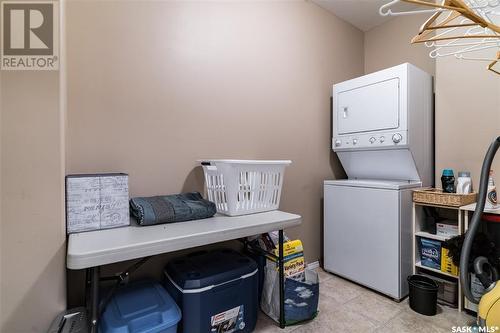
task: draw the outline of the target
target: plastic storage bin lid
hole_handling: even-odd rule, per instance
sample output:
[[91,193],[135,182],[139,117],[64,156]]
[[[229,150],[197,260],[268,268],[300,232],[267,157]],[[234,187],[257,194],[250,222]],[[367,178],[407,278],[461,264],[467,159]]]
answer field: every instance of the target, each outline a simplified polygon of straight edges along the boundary
[[104,333],[138,333],[142,332],[153,333],[163,331],[173,326],[177,325],[181,318],[181,314],[180,310],[172,298],[160,284],[149,281],[134,283],[118,289],[107,306],[105,311],[101,317],[99,325],[99,332]]
[[257,264],[250,258],[230,249],[220,249],[220,250],[196,252],[169,262],[165,269],[168,276],[182,289],[197,289],[215,285],[239,278],[245,275],[255,272],[258,268]]

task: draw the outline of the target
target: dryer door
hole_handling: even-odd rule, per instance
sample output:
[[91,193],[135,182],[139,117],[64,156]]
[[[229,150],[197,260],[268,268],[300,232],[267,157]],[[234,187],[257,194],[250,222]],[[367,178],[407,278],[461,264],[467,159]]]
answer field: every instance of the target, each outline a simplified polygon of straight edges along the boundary
[[338,134],[347,134],[371,131],[397,129],[399,126],[399,111],[400,109],[399,78],[393,78],[388,80],[383,81],[345,91],[338,92],[336,105],[337,109],[337,118]]

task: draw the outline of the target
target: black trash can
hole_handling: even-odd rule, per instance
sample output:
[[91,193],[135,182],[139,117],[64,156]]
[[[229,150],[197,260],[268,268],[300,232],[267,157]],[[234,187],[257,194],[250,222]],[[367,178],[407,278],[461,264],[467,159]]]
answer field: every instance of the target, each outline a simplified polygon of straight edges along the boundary
[[436,315],[437,311],[437,298],[439,286],[434,280],[428,277],[420,275],[413,275],[408,277],[409,289],[409,304],[411,309],[420,314],[430,316]]

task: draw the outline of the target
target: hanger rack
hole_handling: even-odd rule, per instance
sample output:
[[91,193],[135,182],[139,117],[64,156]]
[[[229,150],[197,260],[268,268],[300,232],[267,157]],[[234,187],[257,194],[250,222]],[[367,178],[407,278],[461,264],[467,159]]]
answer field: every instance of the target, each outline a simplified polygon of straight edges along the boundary
[[[417,35],[411,39],[411,43],[423,43],[428,47],[433,49],[429,55],[434,58],[453,55],[458,59],[468,60],[491,61],[487,69],[497,74],[500,74],[494,67],[499,65],[500,47],[500,0],[443,0],[439,3],[429,0],[392,0],[380,7],[379,13],[384,16],[396,16],[429,13],[433,13],[421,26]],[[497,49],[496,57],[489,58],[474,56],[474,53],[488,49]],[[414,7],[408,10],[399,10],[393,9],[399,4],[408,4]]]

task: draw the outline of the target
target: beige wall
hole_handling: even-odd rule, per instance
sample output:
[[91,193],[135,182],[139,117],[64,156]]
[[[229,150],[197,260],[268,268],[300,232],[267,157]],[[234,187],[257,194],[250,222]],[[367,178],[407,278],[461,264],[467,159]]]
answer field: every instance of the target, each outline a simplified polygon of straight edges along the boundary
[[[419,15],[398,17],[365,33],[365,72],[367,73],[404,62],[410,62],[435,75],[435,115],[436,185],[440,186],[440,177],[443,168],[453,168],[456,173],[461,170],[467,170],[472,172],[473,181],[477,186],[481,165],[487,148],[494,137],[500,135],[500,83],[499,76],[485,70],[486,62],[460,61],[452,57],[440,58],[436,61],[428,57],[428,50],[421,45],[411,45],[409,41],[427,17]],[[496,179],[500,183],[500,157],[497,157],[493,167],[497,174]]]
[[67,173],[122,171],[130,175],[130,196],[176,193],[183,191],[203,190],[203,175],[195,160],[202,158],[291,159],[293,163],[286,172],[281,208],[304,216],[302,227],[287,231],[289,235],[303,239],[307,260],[314,261],[320,257],[321,242],[322,180],[343,176],[343,171],[330,149],[330,100],[332,84],[363,74],[363,36],[361,32],[313,4],[302,2],[152,2],[130,1],[119,2],[69,1],[67,16],[68,58],[68,100]]
[[2,229],[3,229],[2,225],[3,216],[2,211],[3,213],[2,206],[3,197],[2,188],[2,170],[3,166],[2,147],[2,130],[1,132],[3,122],[2,121],[3,108],[2,89],[2,84],[1,73],[0,76],[0,332],[2,331],[2,327],[4,322],[3,305],[3,292],[4,294],[3,288],[4,284],[3,283],[3,271],[2,266],[3,268],[2,241],[2,234],[3,236]]
[[429,51],[423,44],[411,45],[409,42],[416,33],[421,25],[429,15],[412,15],[397,17],[365,33],[364,44],[365,74],[400,64],[404,62],[409,62],[434,75],[435,71],[435,61],[428,56]]
[[[452,168],[456,171],[461,170],[471,171],[474,183],[477,185],[484,156],[488,147],[492,140],[500,135],[500,76],[485,70],[487,63],[472,61],[462,61],[449,57],[437,59],[436,67],[436,182],[440,181],[440,173],[443,168]],[[500,153],[499,151],[492,167],[495,173],[495,179],[498,185],[500,181]],[[489,52],[482,56],[487,57],[495,52]]]
[[2,328],[4,322],[3,305],[3,300],[2,302],[3,296],[3,271],[2,267],[3,267],[2,243],[2,234],[3,236],[2,229],[3,229],[2,225],[3,216],[2,211],[3,213],[2,206],[3,197],[2,188],[2,172],[1,170],[3,165],[2,150],[2,130],[1,132],[3,122],[2,121],[3,108],[2,97],[2,84],[1,73],[0,76],[0,332],[2,331],[1,326]]
[[0,264],[0,333],[11,333],[46,332],[53,318],[66,307],[65,251],[64,182],[64,105],[60,104],[64,99],[60,92],[64,72],[22,71],[14,72],[0,71]]
[[65,308],[65,273],[64,269],[65,247],[64,215],[63,208],[63,154],[61,116],[59,105],[59,72],[10,72],[2,71],[0,75],[1,135],[1,234],[0,247],[1,261],[0,274],[1,305],[2,320],[0,324],[0,332],[10,333],[45,332],[54,316]]

